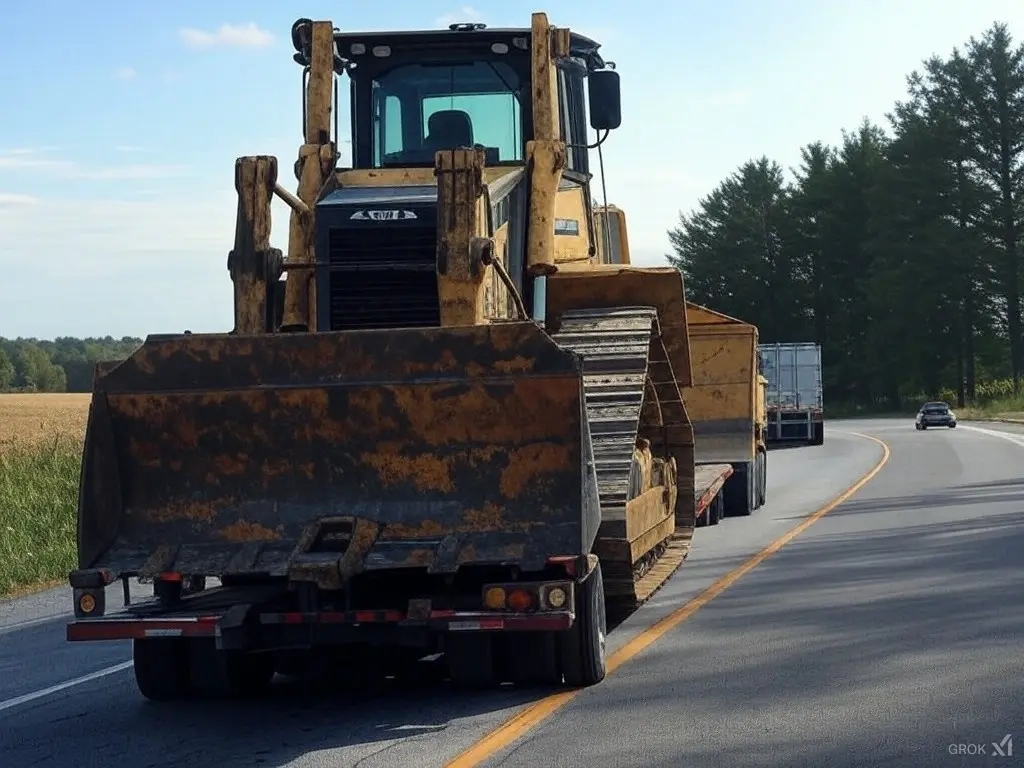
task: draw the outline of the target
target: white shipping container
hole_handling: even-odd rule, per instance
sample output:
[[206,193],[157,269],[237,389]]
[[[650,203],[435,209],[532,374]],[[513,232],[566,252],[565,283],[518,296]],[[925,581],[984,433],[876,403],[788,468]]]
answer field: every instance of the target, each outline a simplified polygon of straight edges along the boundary
[[768,380],[766,399],[768,408],[800,411],[823,410],[821,347],[816,343],[770,343],[758,345],[764,368],[763,374]]

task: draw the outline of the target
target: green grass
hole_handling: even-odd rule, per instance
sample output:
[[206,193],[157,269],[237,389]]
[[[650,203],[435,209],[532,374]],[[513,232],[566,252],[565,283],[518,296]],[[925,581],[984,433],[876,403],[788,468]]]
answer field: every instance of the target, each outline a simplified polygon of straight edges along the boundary
[[1010,396],[988,398],[983,402],[961,408],[956,407],[956,396],[950,392],[944,392],[937,398],[921,396],[907,399],[905,406],[899,411],[877,407],[854,406],[843,404],[826,405],[825,415],[828,420],[835,420],[857,418],[913,418],[921,404],[930,399],[940,399],[950,403],[958,418],[963,420],[1008,418],[1024,421],[1024,395],[1016,397]]
[[5,447],[0,453],[0,596],[16,593],[29,586],[64,580],[76,564],[75,530],[76,526],[76,508],[81,450],[80,440],[54,439],[38,445]]
[[958,417],[965,419],[1006,418],[1024,420],[1024,396],[993,399],[983,404],[956,410]]

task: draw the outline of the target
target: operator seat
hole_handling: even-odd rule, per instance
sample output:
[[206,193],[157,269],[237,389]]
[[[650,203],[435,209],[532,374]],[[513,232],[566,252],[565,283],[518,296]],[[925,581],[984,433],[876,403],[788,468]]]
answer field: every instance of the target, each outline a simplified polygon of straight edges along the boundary
[[467,112],[459,110],[443,110],[431,114],[428,120],[428,134],[424,140],[424,148],[432,152],[442,149],[455,149],[461,147],[474,147],[472,122]]

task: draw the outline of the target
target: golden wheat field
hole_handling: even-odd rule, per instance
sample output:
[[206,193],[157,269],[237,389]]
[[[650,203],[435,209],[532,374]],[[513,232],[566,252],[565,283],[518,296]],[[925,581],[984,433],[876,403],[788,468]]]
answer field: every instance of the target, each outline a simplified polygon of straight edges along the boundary
[[91,393],[42,393],[38,394],[0,394],[0,449],[11,446],[37,443],[57,437],[83,439]]

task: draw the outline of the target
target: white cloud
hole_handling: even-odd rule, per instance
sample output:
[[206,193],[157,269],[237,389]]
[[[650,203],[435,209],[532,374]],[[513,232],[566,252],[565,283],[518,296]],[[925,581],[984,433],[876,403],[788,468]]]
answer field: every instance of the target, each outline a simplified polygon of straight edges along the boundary
[[135,152],[142,152],[146,151],[145,147],[140,146],[136,145],[115,145],[114,150],[118,152],[134,153]]
[[77,166],[68,170],[65,175],[74,178],[98,180],[134,180],[168,178],[188,175],[191,170],[189,166],[179,165],[143,165],[132,165],[101,167],[95,168]]
[[37,154],[49,152],[57,152],[62,148],[49,146],[42,146],[40,147],[20,147],[0,149],[0,156],[11,155],[15,156]]
[[130,81],[138,79],[139,73],[133,67],[120,67],[114,71],[114,78],[120,81]]
[[33,157],[6,155],[0,155],[0,170],[7,169],[16,169],[40,167],[59,167],[65,164],[60,161],[56,161]]
[[182,40],[188,47],[195,48],[232,47],[244,47],[251,48],[268,46],[275,40],[271,33],[258,27],[254,22],[238,25],[224,24],[212,32],[189,28],[179,29],[179,34]]
[[39,202],[38,198],[28,195],[17,193],[6,193],[0,192],[0,210],[7,208],[12,208],[35,204]]
[[[0,171],[33,168],[48,168],[55,175],[67,178],[102,180],[131,180],[179,177],[188,174],[190,170],[189,166],[177,165],[136,164],[92,167],[73,161],[54,158],[43,150],[29,149],[17,149],[13,150],[0,150]],[[118,151],[131,151],[139,148],[120,149]]]
[[0,170],[52,166],[61,166],[64,162],[45,156],[53,152],[56,148],[44,147],[35,148],[27,147],[22,148],[0,149]]
[[[237,197],[228,184],[229,190],[200,191],[192,198],[165,195],[137,200],[51,199],[5,205],[0,194],[0,266],[8,291],[0,324],[0,336],[33,335],[50,339],[56,335],[137,335],[188,330],[223,333],[232,327],[232,285],[226,267],[227,255],[233,244]],[[289,208],[282,202],[274,200],[272,243],[278,248],[287,248]],[[56,306],[53,312],[39,313],[38,306]]]
[[445,27],[455,23],[482,22],[484,18],[481,12],[470,6],[466,5],[461,7],[458,12],[445,14],[435,19],[435,24],[439,27]]

